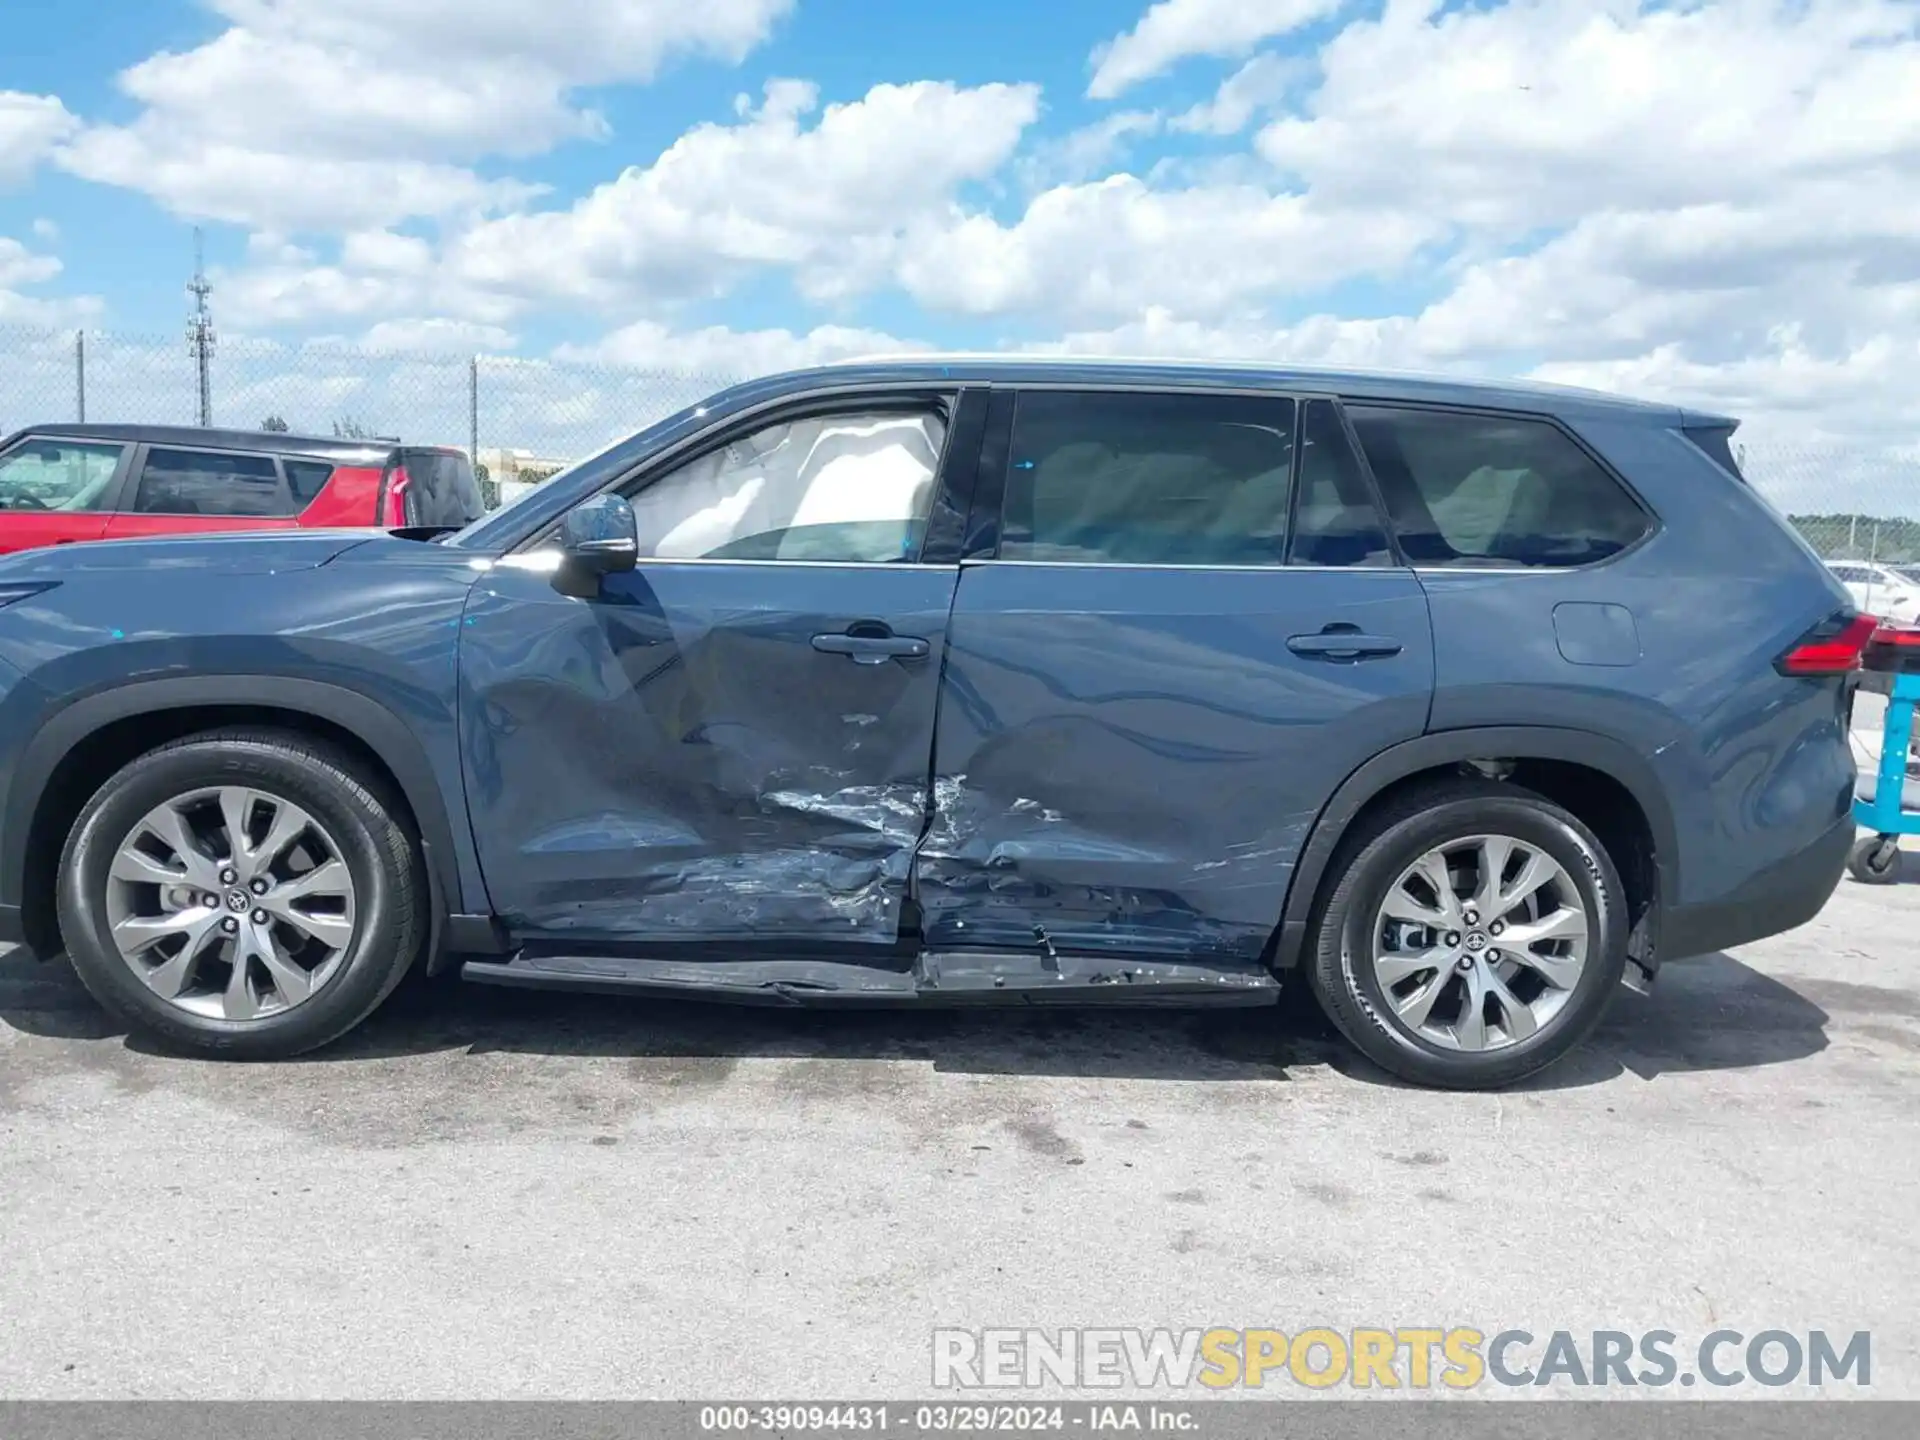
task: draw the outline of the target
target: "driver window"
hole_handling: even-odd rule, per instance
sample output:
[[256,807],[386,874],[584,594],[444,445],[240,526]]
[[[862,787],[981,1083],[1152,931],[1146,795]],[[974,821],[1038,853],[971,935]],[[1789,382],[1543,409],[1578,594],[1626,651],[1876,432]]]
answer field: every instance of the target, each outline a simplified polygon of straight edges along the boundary
[[106,509],[111,499],[110,491],[124,447],[120,445],[30,438],[0,458],[0,509],[14,511],[88,512]]
[[943,419],[932,411],[845,412],[783,422],[739,438],[663,476],[631,496],[642,557],[665,559],[731,559],[890,562],[910,561],[920,552],[946,430]]

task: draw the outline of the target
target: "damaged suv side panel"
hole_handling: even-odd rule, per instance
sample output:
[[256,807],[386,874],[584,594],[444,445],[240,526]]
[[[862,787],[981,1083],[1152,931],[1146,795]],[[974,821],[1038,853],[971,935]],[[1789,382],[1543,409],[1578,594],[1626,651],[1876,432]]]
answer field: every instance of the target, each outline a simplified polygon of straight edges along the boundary
[[[461,682],[471,809],[494,907],[512,932],[626,940],[825,940],[888,943],[895,939],[912,850],[923,828],[937,679],[954,570],[913,566],[883,571],[814,567],[798,578],[776,566],[659,566],[608,580],[599,603],[585,607],[554,592],[548,576],[503,566],[477,585],[464,627]],[[892,630],[926,641],[925,657],[868,666],[815,649],[813,636],[843,631],[879,604]]]

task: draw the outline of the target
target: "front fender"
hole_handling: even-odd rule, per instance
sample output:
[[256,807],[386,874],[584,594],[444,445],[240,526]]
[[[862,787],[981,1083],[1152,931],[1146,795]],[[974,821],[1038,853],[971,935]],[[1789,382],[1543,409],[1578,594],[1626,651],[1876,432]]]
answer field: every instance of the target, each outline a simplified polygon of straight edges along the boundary
[[[222,673],[138,680],[86,695],[49,714],[17,753],[8,778],[0,834],[0,906],[12,911],[23,905],[32,821],[60,764],[89,737],[128,717],[183,709],[227,706],[272,709],[322,719],[355,735],[391,772],[419,827],[435,903],[435,929],[449,908],[459,908],[461,897],[478,892],[478,874],[467,826],[452,823],[445,784],[422,741],[394,711],[361,693],[331,683],[289,676]],[[449,736],[444,748],[454,769],[451,784],[458,785],[457,752]]]

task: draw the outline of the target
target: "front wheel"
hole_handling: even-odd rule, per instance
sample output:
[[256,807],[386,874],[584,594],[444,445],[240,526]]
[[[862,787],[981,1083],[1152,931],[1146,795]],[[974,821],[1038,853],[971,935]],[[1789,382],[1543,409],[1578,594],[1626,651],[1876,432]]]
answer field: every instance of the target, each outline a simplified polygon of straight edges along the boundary
[[399,983],[423,946],[427,892],[419,852],[393,805],[347,756],[294,734],[230,730],[159,747],[124,767],[85,806],[66,844],[57,898],[61,932],[76,973],[99,1002],[123,1021],[182,1050],[235,1059],[281,1059],[327,1043],[363,1020]]
[[1416,791],[1387,807],[1343,848],[1345,860],[1321,909],[1306,964],[1311,985],[1332,1022],[1368,1057],[1396,1076],[1423,1085],[1461,1089],[1498,1088],[1542,1069],[1572,1050],[1596,1026],[1624,972],[1628,923],[1616,868],[1594,834],[1573,815],[1535,793],[1493,782],[1460,781]]

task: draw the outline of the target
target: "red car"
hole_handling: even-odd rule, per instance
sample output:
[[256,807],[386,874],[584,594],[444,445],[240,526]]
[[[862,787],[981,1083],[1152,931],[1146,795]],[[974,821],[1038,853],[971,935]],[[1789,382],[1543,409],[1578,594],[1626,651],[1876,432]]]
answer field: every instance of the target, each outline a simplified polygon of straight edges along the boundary
[[463,526],[486,510],[470,462],[462,451],[445,447],[406,446],[387,440],[308,438],[273,432],[130,425],[78,424],[32,427],[0,442],[0,553],[71,542],[193,532],[311,527]]

